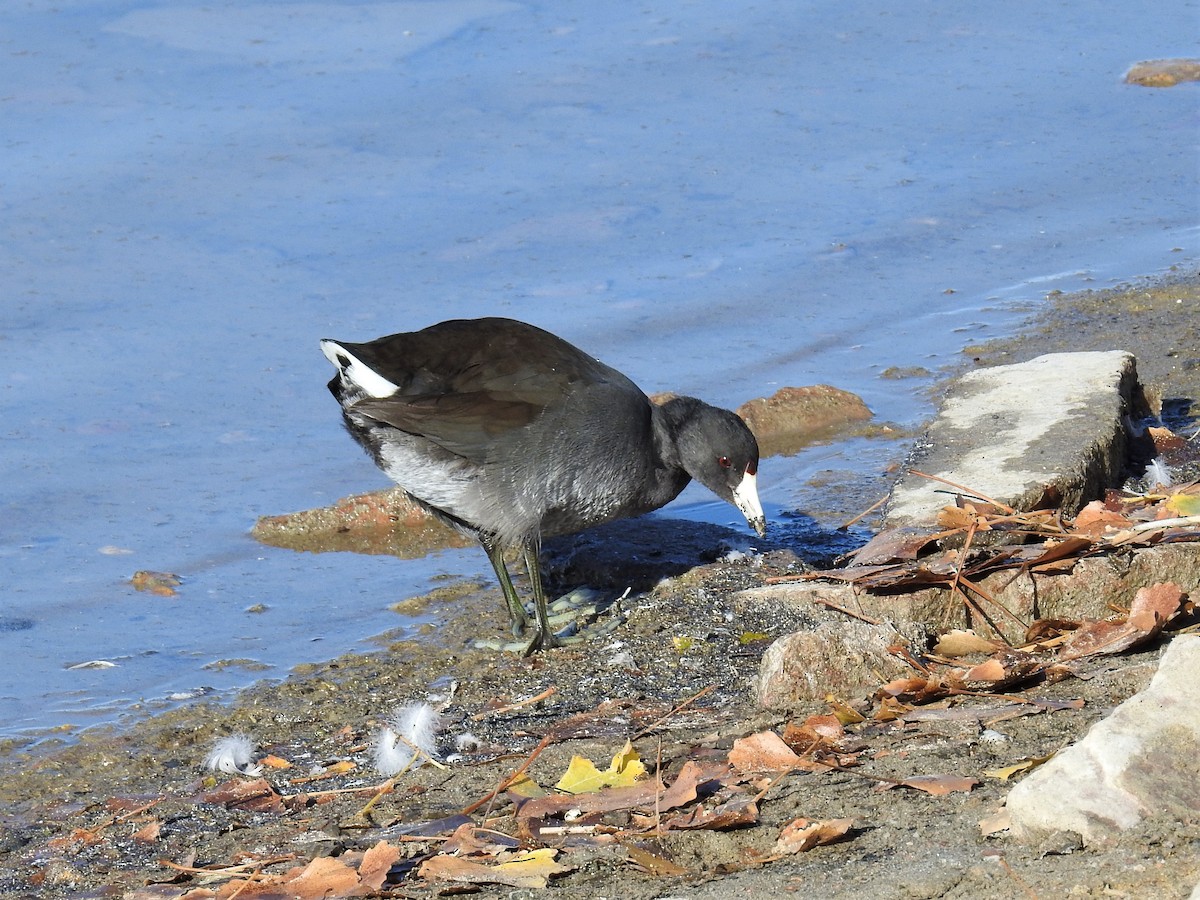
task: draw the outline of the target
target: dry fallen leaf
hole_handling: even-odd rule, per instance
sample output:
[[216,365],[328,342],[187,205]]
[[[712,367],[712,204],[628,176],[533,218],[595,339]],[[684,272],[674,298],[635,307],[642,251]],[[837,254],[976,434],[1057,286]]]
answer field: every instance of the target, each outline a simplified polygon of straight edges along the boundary
[[392,845],[385,841],[381,841],[364,852],[362,861],[358,867],[359,880],[361,886],[371,892],[378,892],[386,881],[389,872],[400,856],[400,850],[398,846]]
[[605,787],[632,785],[646,774],[646,769],[628,740],[621,751],[614,756],[608,769],[602,772],[588,759],[578,756],[573,757],[566,772],[555,786],[559,790],[573,794],[593,792]]
[[932,651],[942,657],[954,658],[979,653],[989,654],[1003,646],[997,642],[983,638],[971,630],[954,629],[941,635]]
[[1175,493],[1164,502],[1164,506],[1175,516],[1182,517],[1187,517],[1200,515],[1200,494],[1192,493]]
[[1007,809],[1001,809],[996,813],[981,820],[979,824],[982,836],[986,837],[1010,829],[1010,815]]
[[181,585],[181,578],[177,574],[142,570],[134,573],[130,580],[131,585],[138,591],[146,591],[159,596],[175,596],[178,592],[174,589]]
[[142,843],[153,843],[158,840],[161,832],[162,822],[155,818],[133,834],[132,838],[135,842]]
[[689,870],[664,857],[634,846],[630,845],[625,848],[627,852],[629,861],[638,869],[648,874],[659,876],[680,876],[689,874]]
[[866,720],[864,716],[851,706],[830,694],[825,697],[825,701],[830,707],[833,713],[843,726],[860,723]]
[[526,798],[542,797],[547,795],[547,791],[526,775],[522,774],[509,783],[505,788],[505,792],[519,797]]
[[531,889],[546,888],[550,876],[568,871],[570,867],[562,866],[553,860],[558,851],[551,848],[543,848],[518,856],[511,861],[495,865],[486,865],[443,855],[434,856],[422,863],[418,871],[419,876],[428,880],[472,884],[500,884],[513,887]]
[[748,796],[737,796],[714,808],[710,809],[697,805],[684,814],[673,817],[665,823],[665,828],[685,830],[703,829],[716,830],[750,825],[758,822],[758,807],[753,798]]
[[1086,624],[1071,634],[1062,646],[1061,658],[1069,660],[1091,655],[1105,655],[1118,653],[1141,644],[1160,633],[1163,626],[1184,605],[1186,596],[1179,586],[1171,581],[1140,588],[1135,596],[1128,617],[1104,619]]
[[[295,900],[323,900],[327,898],[348,896],[360,883],[358,873],[340,859],[328,857],[317,857],[304,866],[293,868],[280,877],[276,883],[284,889],[284,895]],[[252,898],[256,893],[248,892]]]
[[984,770],[983,774],[988,777],[995,778],[1002,781],[1006,781],[1014,775],[1029,771],[1049,761],[1058,751],[1054,751],[1049,754],[1043,756],[1027,758],[1012,764],[999,768]]
[[1007,677],[1007,673],[1002,662],[993,658],[971,668],[964,673],[963,680],[969,682],[1001,682]]
[[766,772],[783,771],[797,767],[802,763],[801,759],[784,741],[779,735],[772,731],[765,731],[735,741],[728,755],[729,763],[742,772]]
[[1129,528],[1132,523],[1127,517],[1115,511],[1109,509],[1103,501],[1096,500],[1085,506],[1077,515],[1074,521],[1074,531],[1092,537],[1103,537],[1107,532]]
[[907,787],[923,791],[936,796],[942,796],[955,792],[970,792],[974,786],[978,783],[976,779],[964,776],[944,775],[922,775],[880,784],[876,789],[882,791],[891,789],[895,787]]
[[465,822],[456,828],[454,832],[441,846],[441,853],[458,857],[481,856],[495,856],[499,853],[516,849],[520,846],[517,840],[492,830],[479,829],[473,822]]
[[1138,590],[1131,606],[1127,622],[1133,627],[1150,635],[1157,633],[1167,621],[1179,611],[1186,595],[1179,585],[1173,582],[1165,582],[1144,587]]
[[853,819],[848,818],[813,822],[803,818],[799,818],[784,826],[774,846],[770,852],[770,856],[784,856],[806,851],[816,846],[832,843],[845,836],[853,824]]
[[237,779],[226,782],[205,793],[203,797],[204,802],[225,806],[230,809],[242,809],[253,812],[278,812],[282,810],[282,798],[265,779],[260,778],[248,781]]

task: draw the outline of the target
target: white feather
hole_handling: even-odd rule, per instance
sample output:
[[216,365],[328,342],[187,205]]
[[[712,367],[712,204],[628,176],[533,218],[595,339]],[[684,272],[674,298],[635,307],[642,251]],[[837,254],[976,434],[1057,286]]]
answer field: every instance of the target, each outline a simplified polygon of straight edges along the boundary
[[219,739],[204,760],[204,766],[212,771],[253,776],[262,775],[262,766],[253,764],[255,745],[249,736],[238,733]]
[[436,760],[435,738],[442,724],[436,709],[426,703],[413,703],[399,709],[381,730],[373,744],[373,765],[384,776],[396,775],[413,764],[417,755]]
[[1153,490],[1155,486],[1167,487],[1171,487],[1173,483],[1172,476],[1170,470],[1161,457],[1155,457],[1146,468],[1145,475],[1148,489]]

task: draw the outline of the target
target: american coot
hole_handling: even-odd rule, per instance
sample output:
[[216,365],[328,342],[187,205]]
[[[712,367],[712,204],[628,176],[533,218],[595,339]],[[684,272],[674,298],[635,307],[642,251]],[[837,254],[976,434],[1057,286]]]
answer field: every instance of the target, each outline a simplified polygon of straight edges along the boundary
[[338,371],[327,386],[341,405],[347,430],[393,480],[434,515],[479,538],[499,578],[516,635],[529,624],[504,562],[505,549],[521,548],[532,585],[539,632],[530,647],[553,646],[538,562],[542,537],[573,533],[604,522],[656,510],[677,496],[693,477],[739,509],[759,535],[765,534],[765,521],[755,486],[759,454],[755,437],[736,414],[684,396],[656,405],[627,377],[552,334],[531,325],[502,317],[447,321],[415,332],[397,334],[362,343],[322,340],[321,349]]

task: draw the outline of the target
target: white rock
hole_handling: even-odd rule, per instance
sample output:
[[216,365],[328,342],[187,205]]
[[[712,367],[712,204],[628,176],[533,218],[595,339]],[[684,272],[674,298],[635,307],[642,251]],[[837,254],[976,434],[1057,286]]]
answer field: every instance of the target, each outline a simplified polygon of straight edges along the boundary
[[1173,640],[1164,653],[1157,672],[1147,688],[1120,705],[1110,716],[1093,726],[1082,740],[1066,749],[1010,790],[1007,801],[1013,835],[1024,840],[1039,840],[1048,833],[1062,831],[1078,832],[1086,844],[1101,843],[1152,813],[1176,814],[1200,820],[1200,635],[1180,635]]

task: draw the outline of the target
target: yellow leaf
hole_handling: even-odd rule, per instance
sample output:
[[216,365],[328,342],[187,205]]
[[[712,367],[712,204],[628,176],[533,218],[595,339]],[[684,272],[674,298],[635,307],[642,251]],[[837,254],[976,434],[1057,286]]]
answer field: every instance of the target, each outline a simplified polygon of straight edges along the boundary
[[1014,775],[1031,770],[1046,762],[1054,756],[1057,751],[1044,756],[1028,758],[1004,767],[984,771],[983,775],[1005,781]]
[[512,793],[522,797],[532,798],[546,796],[546,791],[534,781],[525,775],[521,775],[519,778],[512,782],[505,788],[506,792]]
[[324,770],[325,774],[343,774],[351,771],[355,769],[356,765],[353,761],[347,760],[338,761],[326,766]]
[[546,887],[550,876],[570,870],[554,861],[555,848],[545,848],[517,855],[512,861],[496,865],[487,865],[450,856],[440,855],[429,858],[420,867],[417,874],[430,881],[440,881],[473,884],[499,884],[528,889],[542,889]]
[[1200,494],[1186,493],[1175,493],[1165,501],[1165,506],[1179,516],[1191,516],[1200,515]]
[[746,645],[759,642],[769,639],[770,635],[766,633],[749,631],[739,634],[739,644]]
[[503,873],[506,877],[527,878],[547,878],[552,875],[567,871],[567,867],[561,865],[555,862],[555,857],[559,851],[553,848],[541,848],[516,854],[511,860],[501,863],[493,868],[496,873]]
[[602,772],[588,759],[578,756],[573,757],[566,772],[555,786],[560,790],[574,794],[598,791],[604,787],[633,785],[638,778],[645,775],[645,768],[629,741],[614,758],[608,770]]
[[635,777],[645,775],[645,767],[641,764],[639,756],[628,739],[626,745],[614,756],[609,770],[616,773],[624,773],[631,768],[636,770]]
[[844,726],[859,723],[865,721],[865,717],[856,710],[843,701],[831,694],[827,694],[825,700],[840,723]]
[[676,652],[683,653],[692,647],[694,640],[691,636],[676,636],[671,639]]

